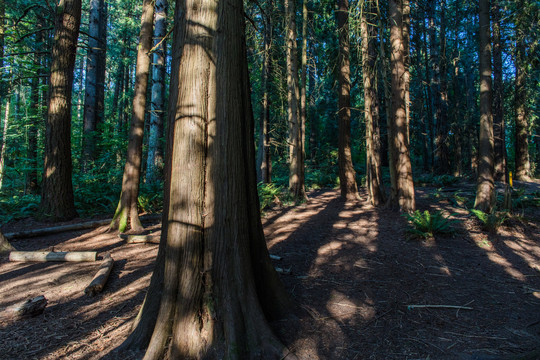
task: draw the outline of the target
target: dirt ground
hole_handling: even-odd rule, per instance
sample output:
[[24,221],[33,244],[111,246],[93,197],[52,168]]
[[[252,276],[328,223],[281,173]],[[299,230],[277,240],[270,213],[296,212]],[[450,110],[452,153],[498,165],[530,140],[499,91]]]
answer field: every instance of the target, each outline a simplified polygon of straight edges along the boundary
[[[280,276],[296,305],[297,322],[293,324],[280,322],[273,325],[285,344],[301,358],[310,359],[499,359],[507,355],[524,353],[537,348],[540,342],[540,208],[522,209],[495,234],[484,233],[470,214],[433,188],[418,188],[417,193],[418,209],[443,209],[458,219],[455,234],[426,241],[406,239],[406,219],[393,211],[368,206],[365,200],[359,203],[343,202],[335,190],[322,190],[311,193],[309,202],[299,206],[274,209],[265,213],[263,223],[270,253],[281,257],[274,265],[291,272]],[[104,292],[94,297],[85,296],[84,291],[99,266],[99,262],[77,263],[16,263],[0,259],[0,315],[10,306],[29,298],[44,294],[49,304],[42,315],[22,320],[0,320],[0,359],[99,359],[105,357],[125,339],[144,297],[157,251],[157,245],[128,244],[101,226],[93,230],[78,231],[11,241],[18,250],[95,250],[101,256],[110,251],[116,263]],[[28,221],[22,221],[3,227],[4,233],[44,225]],[[144,224],[157,235],[160,230],[160,224]]]

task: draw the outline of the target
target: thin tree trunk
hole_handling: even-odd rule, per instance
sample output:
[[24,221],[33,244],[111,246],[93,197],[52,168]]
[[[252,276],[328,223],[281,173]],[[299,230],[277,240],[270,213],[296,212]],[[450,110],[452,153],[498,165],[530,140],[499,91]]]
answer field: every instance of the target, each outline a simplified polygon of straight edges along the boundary
[[52,59],[50,71],[48,113],[47,120],[45,142],[45,155],[44,164],[42,194],[39,212],[40,217],[53,221],[68,220],[77,216],[74,203],[72,179],[71,138],[71,105],[73,80],[77,42],[79,32],[81,13],[81,0],[59,0],[58,11],[55,27],[55,34],[52,49]]
[[133,110],[130,128],[129,139],[126,162],[124,170],[120,200],[109,229],[117,229],[121,232],[124,232],[128,226],[128,219],[132,230],[139,231],[143,229],[138,214],[138,197],[140,181],[142,157],[142,149],[146,103],[146,97],[148,84],[150,65],[150,57],[149,52],[152,46],[154,4],[153,0],[143,0],[143,9],[137,58],[135,90],[133,101]]
[[[515,177],[518,180],[530,181],[530,164],[528,147],[529,125],[529,112],[527,108],[526,82],[527,76],[527,61],[525,57],[525,31],[529,31],[525,27],[521,19],[516,27],[515,67],[515,151],[515,166],[516,170]],[[520,9],[524,9],[524,0],[519,0]]]
[[106,28],[106,13],[104,0],[90,0],[89,32],[88,47],[86,65],[86,76],[84,109],[83,124],[82,167],[83,173],[89,170],[90,164],[96,160],[97,153],[98,126],[103,120],[105,59],[106,53],[106,34],[104,33]]
[[493,170],[493,149],[494,145],[493,134],[492,101],[491,56],[490,25],[490,0],[480,0],[479,5],[479,19],[480,51],[479,56],[480,88],[480,127],[478,157],[478,180],[476,196],[474,207],[485,212],[490,212],[495,201]]
[[146,182],[150,184],[155,183],[162,171],[164,166],[162,138],[163,137],[165,110],[165,86],[166,64],[166,45],[165,38],[167,30],[167,15],[168,5],[166,0],[156,0],[154,38],[154,46],[159,46],[154,50],[153,57],[152,84],[150,122],[150,131],[148,143],[148,152],[146,172]]
[[338,145],[338,160],[341,196],[346,199],[351,200],[359,200],[359,196],[355,176],[356,178],[355,170],[352,162],[351,141],[351,133],[350,116],[351,112],[350,93],[350,56],[349,33],[349,7],[348,0],[338,0],[335,14],[337,22],[339,47],[338,62],[339,73],[338,74],[338,117],[339,121],[338,126],[339,130]]
[[272,11],[273,3],[269,1],[265,10],[264,27],[264,47],[262,71],[261,70],[262,80],[262,100],[261,113],[259,119],[260,128],[257,161],[257,181],[267,184],[271,182],[271,168],[270,145],[270,100],[269,93],[270,89],[271,59],[271,52],[273,34]]
[[10,96],[8,96],[5,107],[4,116],[2,136],[2,141],[0,144],[0,191],[3,186],[4,175],[5,169],[5,163],[7,144],[7,136],[9,127],[10,105],[11,105]]
[[172,359],[246,359],[257,358],[274,359],[285,358],[288,352],[273,335],[266,319],[287,313],[288,301],[270,262],[264,239],[258,207],[253,139],[253,117],[250,102],[244,32],[243,6],[240,0],[210,2],[205,0],[196,7],[191,0],[186,3],[178,2],[175,13],[176,22],[169,110],[169,141],[163,229],[156,267],[137,327],[121,348],[147,348],[144,359],[152,360],[164,357]]
[[286,41],[287,75],[288,118],[289,130],[289,190],[296,201],[299,201],[305,198],[305,192],[303,174],[303,165],[301,141],[302,137],[298,103],[299,97],[298,71],[297,56],[297,48],[296,39],[297,35],[295,17],[296,12],[294,0],[285,0],[285,14],[287,30]]
[[366,131],[366,164],[367,186],[370,201],[372,205],[378,206],[385,203],[386,199],[382,179],[381,158],[380,153],[381,149],[379,125],[379,108],[377,92],[376,57],[376,43],[377,35],[375,25],[376,17],[373,1],[366,1],[365,6],[362,10],[361,26],[362,46],[362,61],[364,92],[364,112]]
[[503,103],[504,99],[502,51],[501,42],[501,25],[499,0],[492,0],[492,30],[493,52],[493,121],[494,143],[494,166],[495,172],[494,176],[496,181],[505,181],[506,169],[506,144],[505,137],[504,108]]
[[441,0],[440,10],[441,16],[440,14],[441,21],[439,38],[440,38],[438,57],[436,60],[438,63],[438,75],[439,87],[437,95],[437,127],[436,144],[438,164],[437,165],[437,170],[439,174],[448,174],[450,171],[450,166],[448,150],[448,94],[447,90],[448,86],[447,81],[446,38],[446,0]]
[[394,169],[396,189],[393,192],[394,198],[390,200],[392,204],[398,205],[402,212],[410,212],[415,210],[415,203],[414,188],[411,163],[409,149],[407,115],[407,105],[405,104],[407,87],[406,82],[406,76],[405,59],[409,51],[404,46],[409,43],[403,40],[404,35],[403,28],[403,0],[390,0],[390,7],[391,27],[390,36],[390,40],[392,48],[391,59],[392,77],[391,75],[392,93],[392,116],[391,123],[392,137],[389,145],[393,156],[391,165]]

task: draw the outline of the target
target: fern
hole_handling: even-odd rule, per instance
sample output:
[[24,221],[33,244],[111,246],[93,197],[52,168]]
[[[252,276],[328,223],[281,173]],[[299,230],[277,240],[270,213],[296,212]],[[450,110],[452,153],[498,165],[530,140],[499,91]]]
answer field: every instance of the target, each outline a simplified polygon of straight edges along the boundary
[[481,224],[482,229],[489,232],[493,233],[497,231],[499,227],[503,224],[506,219],[508,214],[505,212],[498,212],[486,213],[480,210],[476,209],[469,210],[477,217]]
[[405,214],[406,217],[409,223],[409,228],[407,231],[411,238],[417,238],[432,239],[437,234],[452,234],[455,230],[452,225],[455,221],[446,217],[439,211],[432,214],[427,210],[423,212],[417,210],[412,214]]

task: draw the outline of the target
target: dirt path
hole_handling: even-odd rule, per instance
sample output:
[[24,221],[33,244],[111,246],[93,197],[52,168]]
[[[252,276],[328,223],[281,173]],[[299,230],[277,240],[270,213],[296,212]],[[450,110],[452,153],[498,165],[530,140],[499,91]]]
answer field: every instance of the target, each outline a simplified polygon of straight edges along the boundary
[[[465,211],[453,207],[446,200],[431,196],[430,189],[421,189],[418,194],[420,209],[444,208],[461,218],[456,235],[427,242],[405,240],[405,218],[396,213],[373,208],[367,205],[341,202],[336,191],[321,191],[311,194],[310,202],[301,206],[274,210],[265,214],[263,222],[270,252],[281,257],[276,266],[291,270],[291,274],[281,276],[297,306],[298,322],[294,324],[275,323],[275,327],[290,348],[306,359],[472,359],[471,354],[496,355],[521,353],[533,349],[540,339],[540,231],[537,208],[522,221],[514,221],[494,236],[482,233]],[[124,339],[142,301],[152,270],[152,263],[157,251],[157,245],[127,245],[115,236],[101,229],[14,241],[17,249],[96,250],[102,255],[109,250],[117,262],[105,291],[94,298],[86,297],[83,291],[99,264],[19,264],[0,261],[0,310],[20,300],[43,294],[50,300],[44,315],[16,322],[0,322],[0,359],[99,359],[106,355]],[[467,306],[473,310],[450,308],[414,308],[407,305],[438,305]]]

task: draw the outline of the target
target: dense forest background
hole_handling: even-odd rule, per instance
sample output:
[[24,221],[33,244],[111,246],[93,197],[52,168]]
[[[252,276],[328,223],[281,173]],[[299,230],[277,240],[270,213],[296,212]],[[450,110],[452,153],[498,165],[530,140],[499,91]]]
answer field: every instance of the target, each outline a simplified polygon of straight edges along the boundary
[[[359,187],[365,185],[373,175],[368,169],[371,131],[380,134],[376,150],[379,155],[384,185],[390,188],[389,146],[388,119],[391,115],[392,14],[387,1],[331,1],[277,2],[256,0],[245,3],[247,51],[251,83],[260,194],[263,207],[276,198],[297,200],[304,195],[291,187],[291,154],[300,148],[300,175],[307,189],[339,186],[340,119],[344,108],[350,109],[351,158]],[[476,181],[481,125],[479,55],[479,2],[466,0],[412,1],[404,17],[410,22],[405,39],[409,50],[405,62],[409,78],[407,106],[407,135],[414,182],[446,185],[463,176]],[[137,78],[137,58],[143,2],[134,0],[84,0],[73,77],[73,94],[71,102],[71,151],[74,204],[79,216],[113,213],[122,187]],[[0,0],[0,104],[1,108],[0,219],[2,223],[40,213],[51,63],[56,14],[61,12],[52,1]],[[494,176],[497,181],[508,181],[509,172],[524,180],[540,173],[540,5],[532,0],[508,1],[494,0],[490,9],[490,33],[493,92],[491,98],[494,138]],[[138,208],[142,211],[161,211],[166,129],[166,102],[170,69],[171,19],[174,2],[156,1],[154,13],[155,24],[152,49],[152,64],[147,89]],[[372,89],[378,108],[373,127],[366,127],[366,75],[369,70],[373,80]],[[339,94],[343,94],[343,55],[350,60],[350,106],[342,105]],[[291,97],[299,100],[294,111],[301,119],[297,146],[291,134]],[[340,23],[339,13],[347,13],[347,23]],[[365,60],[369,50],[372,62]]]

